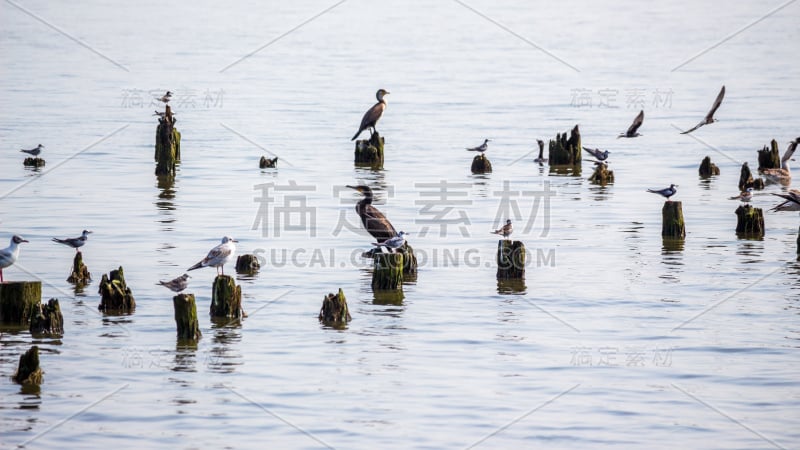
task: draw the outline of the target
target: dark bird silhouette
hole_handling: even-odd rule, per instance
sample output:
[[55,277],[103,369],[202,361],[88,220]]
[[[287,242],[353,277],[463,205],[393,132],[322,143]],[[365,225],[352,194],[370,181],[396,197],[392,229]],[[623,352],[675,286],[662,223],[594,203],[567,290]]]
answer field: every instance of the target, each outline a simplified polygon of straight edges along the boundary
[[659,190],[647,189],[647,192],[658,194],[664,197],[669,201],[669,198],[674,195],[677,192],[676,185],[672,184],[671,183],[670,187]]
[[506,239],[512,234],[513,230],[512,221],[508,218],[504,226],[498,229],[491,232],[493,234],[497,234],[502,235],[504,239]]
[[723,85],[712,107],[708,113],[703,120],[694,127],[686,131],[680,133],[683,134],[688,134],[705,125],[711,124],[717,121],[713,116],[717,110],[720,106],[722,101],[725,94],[725,86]]
[[488,150],[488,142],[492,141],[489,139],[484,139],[486,140],[479,146],[471,148],[466,148],[467,151],[476,151],[482,153]]
[[44,147],[42,144],[37,144],[39,145],[35,148],[31,149],[21,149],[20,152],[26,153],[31,155],[35,157],[39,155]]
[[771,194],[780,197],[784,199],[784,201],[771,209],[771,211],[800,211],[800,190],[791,189],[793,190],[789,190],[787,194],[779,193],[773,193]]
[[381,118],[383,113],[387,106],[387,103],[384,96],[390,93],[383,89],[379,89],[376,94],[378,102],[369,109],[364,115],[358,130],[356,134],[352,137],[351,141],[355,140],[364,130],[370,128],[373,133],[376,131],[376,123]]
[[347,187],[356,190],[364,195],[364,198],[356,204],[355,209],[360,218],[365,229],[376,239],[379,244],[384,242],[397,236],[398,234],[394,227],[384,215],[384,214],[372,205],[373,197],[373,192],[368,186],[362,185],[354,186],[348,185]]
[[589,153],[599,161],[603,161],[607,160],[608,157],[610,153],[610,151],[606,150],[601,152],[599,148],[592,149],[592,148],[583,147],[583,149]]
[[637,131],[642,124],[644,117],[644,113],[641,109],[640,112],[636,117],[633,122],[625,133],[619,134],[618,138],[634,138],[642,135]]
[[78,248],[84,245],[88,239],[88,234],[92,233],[92,231],[84,230],[83,229],[81,237],[60,239],[56,238],[52,238],[53,241],[74,248],[78,252]]
[[539,163],[541,163],[540,164],[548,162],[548,159],[543,157],[544,145],[544,141],[540,139],[537,139],[537,143],[539,147],[539,153],[538,157],[533,161]]

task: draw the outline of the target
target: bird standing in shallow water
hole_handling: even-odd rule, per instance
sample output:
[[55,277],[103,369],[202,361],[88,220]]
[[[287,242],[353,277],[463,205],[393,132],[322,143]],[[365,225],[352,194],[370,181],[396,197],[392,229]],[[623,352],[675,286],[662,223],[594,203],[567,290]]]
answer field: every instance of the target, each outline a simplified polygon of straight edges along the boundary
[[748,203],[751,201],[753,188],[751,186],[744,191],[743,191],[737,196],[728,198],[731,200],[739,200],[744,203]]
[[379,89],[376,94],[378,102],[369,109],[364,115],[358,130],[356,134],[352,137],[351,141],[355,140],[365,129],[371,128],[371,133],[376,132],[376,127],[377,121],[381,118],[383,113],[387,106],[387,103],[384,97],[390,93],[383,89]]
[[668,199],[666,200],[670,202],[669,198],[677,193],[676,185],[672,184],[671,183],[670,187],[659,190],[647,189],[647,192],[654,193],[658,194]]
[[206,257],[191,267],[187,269],[189,271],[204,267],[213,267],[217,269],[217,274],[220,275],[220,269],[222,269],[222,275],[224,275],[224,265],[231,261],[235,254],[236,248],[235,244],[237,241],[231,237],[226,236],[222,238],[221,243],[209,251]]
[[31,155],[35,157],[39,155],[44,147],[42,144],[37,144],[39,145],[35,148],[31,149],[21,149],[20,152],[26,153]]
[[539,152],[538,157],[533,161],[539,163],[541,163],[540,164],[548,162],[548,159],[543,157],[544,143],[544,141],[540,139],[537,139],[537,143],[539,147]]
[[492,141],[489,139],[485,139],[483,143],[479,146],[471,148],[466,148],[467,151],[474,151],[482,153],[488,150],[488,142]]
[[640,112],[636,117],[631,125],[625,133],[619,134],[618,138],[634,138],[642,135],[637,132],[638,128],[642,125],[644,117],[644,113],[641,109]]
[[348,188],[354,189],[363,194],[365,197],[356,204],[355,209],[361,220],[364,227],[377,241],[380,244],[387,240],[394,238],[398,234],[393,226],[388,220],[385,215],[372,205],[373,197],[373,192],[368,186],[362,185],[355,186],[347,185]]
[[502,235],[504,239],[506,239],[512,234],[513,230],[512,221],[509,219],[507,219],[506,224],[502,227],[498,229],[491,232],[493,234],[497,234]]
[[159,285],[166,287],[172,291],[178,293],[186,289],[188,285],[188,278],[191,277],[187,274],[183,274],[183,275],[172,280],[168,281],[159,281]]
[[720,106],[725,94],[725,86],[723,85],[712,107],[703,120],[694,127],[686,131],[680,133],[683,134],[688,134],[705,125],[712,124],[718,120],[713,117],[716,111]]
[[18,245],[21,243],[25,243],[30,242],[17,235],[15,235],[11,238],[9,247],[0,250],[0,283],[4,283],[2,270],[14,264],[18,258],[20,249]]
[[76,238],[66,238],[64,239],[52,238],[53,241],[61,244],[69,246],[73,248],[78,252],[78,248],[84,245],[88,239],[88,235],[93,231],[83,230],[81,236]]

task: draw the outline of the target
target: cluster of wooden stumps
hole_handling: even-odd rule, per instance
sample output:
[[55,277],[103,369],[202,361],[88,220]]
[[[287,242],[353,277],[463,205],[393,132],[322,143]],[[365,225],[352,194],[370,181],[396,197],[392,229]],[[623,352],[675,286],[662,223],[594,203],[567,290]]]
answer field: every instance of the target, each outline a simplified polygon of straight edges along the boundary
[[355,144],[354,159],[355,164],[361,166],[367,166],[376,169],[382,169],[384,162],[384,145],[385,139],[376,131],[371,134],[370,139],[362,140],[357,140]]
[[24,167],[40,168],[45,166],[46,162],[44,159],[37,157],[26,157],[23,162]]

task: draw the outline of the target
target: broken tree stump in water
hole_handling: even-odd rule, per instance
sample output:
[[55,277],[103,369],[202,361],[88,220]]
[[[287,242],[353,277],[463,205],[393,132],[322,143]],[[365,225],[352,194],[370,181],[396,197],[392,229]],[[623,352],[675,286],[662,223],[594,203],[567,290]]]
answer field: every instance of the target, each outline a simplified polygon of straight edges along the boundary
[[763,212],[761,208],[755,208],[750,205],[740,205],[735,212],[737,219],[736,234],[750,237],[763,237],[765,230]]
[[112,270],[109,275],[103,274],[99,288],[99,292],[101,296],[101,302],[97,309],[104,311],[134,311],[136,304],[131,290],[127,285],[124,276],[123,267],[121,266],[116,270]]
[[758,170],[761,171],[765,169],[780,168],[781,164],[780,153],[777,141],[773,139],[770,144],[770,147],[765,146],[760,150],[758,152],[758,159],[759,165]]
[[260,268],[260,264],[256,256],[252,254],[246,254],[242,255],[239,255],[236,262],[235,271],[242,274],[255,274]]
[[372,279],[372,286],[373,290],[401,290],[403,281],[404,255],[399,253],[375,253],[374,258],[374,267]]
[[669,201],[669,200],[664,203],[662,210],[662,237],[685,237],[685,225],[682,210],[682,201]]
[[699,170],[699,177],[707,178],[711,176],[720,175],[719,167],[712,163],[710,157],[706,156],[702,161]]
[[594,184],[598,184],[603,186],[609,183],[614,183],[614,172],[609,170],[607,164],[603,163],[597,163],[593,174],[589,177],[589,181]]
[[183,340],[198,340],[202,335],[200,330],[195,299],[194,294],[180,294],[173,297],[174,314],[177,330],[177,338]]
[[40,367],[39,356],[39,350],[38,346],[34,345],[30,349],[20,356],[18,368],[13,378],[16,383],[21,384],[29,384],[38,385],[43,382],[43,372]]
[[23,165],[27,167],[32,167],[37,168],[44,167],[46,163],[47,162],[43,159],[38,157],[26,157],[23,162]]
[[28,324],[32,313],[41,302],[41,281],[13,281],[11,282],[0,283],[0,323],[7,324],[23,325]]
[[569,139],[566,132],[563,134],[558,133],[555,140],[549,140],[549,155],[548,159],[551,166],[573,166],[573,172],[580,172],[580,164],[582,160],[581,151],[581,139],[578,124],[570,132]]
[[497,279],[519,279],[524,278],[525,274],[526,254],[526,250],[524,244],[520,241],[513,241],[504,239],[498,241],[497,258],[497,270],[496,275]]
[[58,300],[52,297],[45,306],[41,302],[35,307],[31,318],[29,331],[33,335],[63,335],[63,316],[61,312]]
[[87,267],[83,262],[82,258],[82,254],[79,250],[74,257],[72,271],[67,281],[74,284],[86,284],[91,281],[91,275]]
[[259,162],[259,168],[263,169],[268,168],[276,168],[277,166],[278,157],[276,157],[272,159],[267,158],[264,156],[262,156]]
[[340,288],[337,294],[330,293],[323,299],[323,303],[319,315],[319,321],[332,325],[342,325],[352,320],[343,290]]
[[369,165],[375,168],[382,168],[384,161],[384,143],[385,141],[376,130],[367,140],[357,140],[355,144],[354,163],[361,165]]
[[484,153],[480,153],[474,157],[471,165],[471,171],[473,174],[477,174],[492,173],[492,165],[488,158],[486,157]]
[[750,170],[747,162],[744,162],[741,169],[740,173],[739,184],[738,184],[740,191],[744,191],[750,188],[757,190],[764,189],[764,181],[760,178],[754,180],[754,179]]
[[243,314],[241,303],[241,287],[236,285],[233,277],[225,275],[218,275],[214,280],[212,288],[212,299],[210,307],[210,316],[215,317],[242,318]]
[[155,160],[157,164],[155,171],[155,175],[175,175],[176,171],[176,164],[180,162],[180,144],[181,134],[173,127],[176,121],[169,105],[166,105],[166,109],[163,118],[160,118],[156,133]]

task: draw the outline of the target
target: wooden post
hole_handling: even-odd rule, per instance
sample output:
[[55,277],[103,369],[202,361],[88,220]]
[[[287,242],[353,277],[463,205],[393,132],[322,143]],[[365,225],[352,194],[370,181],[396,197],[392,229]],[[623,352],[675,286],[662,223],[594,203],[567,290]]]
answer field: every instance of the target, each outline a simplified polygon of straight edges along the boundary
[[155,171],[155,175],[175,175],[176,171],[176,165],[180,160],[180,144],[181,134],[173,127],[176,121],[169,105],[166,105],[164,118],[159,119],[159,123],[156,134],[155,159],[157,163]]
[[236,285],[233,277],[225,275],[218,275],[214,280],[212,288],[212,299],[210,307],[210,316],[215,317],[242,318],[243,314],[241,303],[241,287]]
[[473,174],[477,174],[492,173],[492,165],[488,158],[482,152],[474,157],[471,166],[471,171]]
[[264,156],[262,156],[259,162],[259,168],[263,169],[268,168],[276,168],[277,166],[278,157],[272,158],[274,159],[269,159]]
[[19,364],[17,371],[13,377],[14,381],[19,384],[29,384],[38,385],[43,382],[43,372],[40,367],[39,356],[39,350],[38,346],[34,345],[30,349],[20,356]]
[[738,186],[740,191],[744,191],[749,188],[754,188],[752,189],[759,190],[764,189],[765,184],[763,180],[759,178],[755,180],[754,179],[750,170],[747,162],[744,162],[741,169],[740,173],[740,177]]
[[[551,171],[553,171],[552,166],[562,166],[560,170],[557,168],[557,173],[566,172],[571,172],[575,174],[580,174],[580,166],[582,159],[582,151],[580,134],[578,125],[574,125],[576,126],[570,131],[570,135],[567,139],[567,133],[557,135],[555,140],[549,140],[549,162],[551,166]],[[564,166],[572,166],[570,167],[562,167]]]
[[7,324],[26,325],[29,323],[31,314],[41,302],[41,281],[13,281],[11,282],[0,283],[0,323]]
[[75,256],[73,262],[72,272],[68,278],[67,281],[74,284],[86,284],[91,281],[91,275],[87,267],[83,262],[82,257],[82,253],[78,251]]
[[598,184],[604,186],[609,183],[614,183],[614,172],[609,170],[607,164],[601,163],[597,164],[593,173],[589,178],[589,181],[594,184]]
[[404,262],[403,271],[404,275],[413,275],[417,273],[418,265],[417,259],[415,255],[412,247],[406,241],[402,247],[398,249],[398,252],[402,253],[404,258]]
[[736,209],[735,213],[737,217],[737,222],[736,231],[737,235],[749,237],[763,237],[765,230],[763,212],[761,208],[755,208],[748,204],[749,205],[741,205]]
[[103,274],[99,288],[99,292],[101,296],[101,302],[97,309],[104,311],[133,311],[136,306],[135,300],[130,289],[125,282],[123,267],[121,266],[116,270],[112,270],[109,275]]
[[330,293],[323,299],[323,303],[319,315],[319,321],[329,325],[343,325],[352,320],[343,290],[340,288],[337,294]]
[[798,258],[800,261],[800,227],[798,230],[797,245],[797,250]]
[[699,176],[705,178],[716,175],[720,175],[719,167],[712,163],[710,157],[706,156],[702,161],[699,170]]
[[357,140],[355,144],[354,161],[357,165],[368,165],[374,168],[382,168],[384,161],[384,143],[385,141],[376,130],[367,140]]
[[682,202],[678,201],[666,201],[662,209],[662,237],[685,237],[685,228],[684,219],[682,211]]
[[196,340],[202,336],[199,326],[195,297],[193,294],[180,294],[173,297],[174,315],[177,328],[177,338],[180,340]]
[[40,168],[45,166],[46,162],[44,159],[37,157],[26,157],[23,162],[23,165],[26,167]]
[[32,316],[29,330],[32,335],[52,335],[59,336],[63,335],[63,316],[61,312],[58,300],[52,297],[45,306],[41,302],[34,308]]
[[235,269],[237,273],[246,274],[253,274],[257,273],[260,268],[259,262],[256,256],[252,254],[245,254],[237,257]]
[[404,259],[403,253],[376,253],[374,257],[374,267],[372,281],[372,286],[373,290],[402,290]]
[[522,279],[525,275],[526,253],[524,244],[520,241],[512,241],[503,239],[498,241],[497,258],[497,270],[496,275],[497,279]]
[[773,139],[770,144],[770,149],[766,145],[762,149],[758,151],[758,159],[759,165],[758,170],[760,171],[764,169],[777,168],[781,167],[780,151],[779,150],[777,141]]

